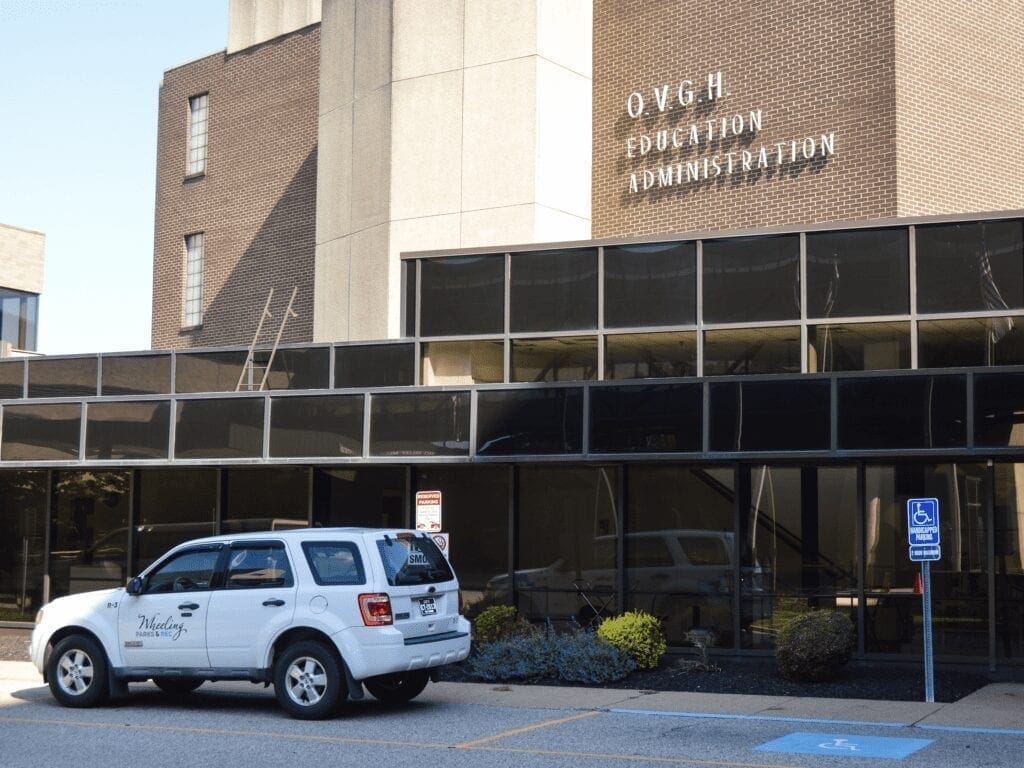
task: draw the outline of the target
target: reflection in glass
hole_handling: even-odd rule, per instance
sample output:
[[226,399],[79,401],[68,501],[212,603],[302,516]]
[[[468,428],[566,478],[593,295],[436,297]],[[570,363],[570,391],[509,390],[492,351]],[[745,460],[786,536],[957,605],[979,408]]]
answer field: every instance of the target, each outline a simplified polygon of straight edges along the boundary
[[828,381],[791,381],[715,382],[710,385],[709,443],[711,451],[728,451],[827,450],[830,444],[830,385]]
[[[276,353],[267,380],[266,389],[275,390],[315,389],[329,388],[330,384],[329,377],[330,349],[326,347],[294,348],[279,349]],[[263,375],[260,366],[266,364],[269,351],[257,350],[254,354],[254,374]],[[256,387],[260,381],[257,376]]]
[[66,404],[8,405],[3,407],[3,428],[0,446],[0,459],[7,461],[58,460],[77,459],[79,455],[79,441],[81,425],[81,406],[77,403]]
[[103,460],[116,459],[166,459],[168,455],[170,403],[165,401],[160,402],[90,403],[87,410],[86,449],[86,458]]
[[501,383],[504,379],[504,342],[500,340],[485,341],[423,342],[422,347],[421,383],[426,386],[441,385],[459,385],[485,383]]
[[182,400],[177,403],[175,448],[174,457],[178,459],[189,458],[253,458],[262,456],[263,434],[264,400],[260,398]]
[[918,324],[918,364],[920,368],[983,366],[1024,364],[1024,317],[1003,317],[969,318],[923,321]]
[[995,508],[994,553],[996,625],[996,654],[1003,658],[1020,657],[1024,654],[1024,464],[995,464],[994,502]]
[[4,535],[0,537],[0,621],[31,621],[43,603],[43,577],[45,570],[45,541],[47,525],[47,473],[43,471],[0,471],[0,518],[3,522]]
[[561,621],[574,619],[584,626],[589,626],[597,611],[602,615],[610,615],[618,611],[619,597],[616,592],[619,476],[616,467],[563,468],[559,467],[524,467],[519,470],[517,487],[520,512],[517,523],[517,561],[515,565],[515,591],[518,611],[528,619]]
[[24,360],[0,361],[0,399],[19,399],[23,397],[24,387]]
[[800,249],[798,234],[772,237],[753,237],[703,242],[703,310],[705,322],[726,323],[798,319],[800,315],[799,255]]
[[1024,307],[1024,219],[920,226],[916,228],[917,287],[919,312],[993,311]]
[[645,452],[684,452],[701,450],[703,390],[701,384],[668,384],[647,386],[593,387],[590,393],[591,422],[590,427],[590,450],[600,453]]
[[1019,373],[978,374],[974,378],[974,421],[976,445],[984,447],[1015,447],[1024,446],[1024,374]]
[[470,396],[468,392],[418,392],[409,394],[388,394],[374,395],[371,400],[370,451],[374,456],[441,455],[469,455],[469,426]]
[[51,599],[71,594],[123,586],[126,580],[128,557],[131,472],[99,472],[89,470],[54,472],[54,504],[50,557]]
[[696,332],[668,332],[660,333],[606,335],[605,360],[605,379],[624,379],[696,376],[697,344]]
[[137,395],[170,393],[171,355],[106,356],[102,357],[101,388],[101,395]]
[[347,468],[314,469],[314,524],[325,526],[354,526],[384,528],[407,528],[411,526],[406,514],[406,468],[397,466],[391,467],[368,467],[360,465]]
[[545,332],[597,328],[597,253],[596,249],[549,251],[511,254],[510,320],[512,332]]
[[145,469],[138,472],[135,493],[139,500],[139,524],[135,527],[134,556],[130,572],[135,576],[173,547],[187,540],[215,534],[215,521],[218,487],[218,471],[214,469]]
[[10,343],[16,350],[35,351],[38,320],[38,299],[37,295],[0,287],[0,340]]
[[335,348],[335,387],[340,388],[407,386],[414,385],[415,363],[414,344],[410,343],[390,344],[341,346]]
[[247,357],[247,350],[197,353],[180,353],[176,354],[175,375],[175,391],[180,393],[223,392],[235,391]]
[[838,381],[838,449],[879,449],[960,447],[966,445],[966,382],[963,376],[908,376],[888,378],[857,378]]
[[582,390],[575,388],[558,388],[549,390],[523,389],[500,391],[482,391],[478,393],[478,418],[477,453],[481,455],[515,455],[577,453],[582,451]]
[[988,654],[988,577],[985,520],[986,497],[983,464],[952,464],[865,467],[865,526],[866,578],[865,647],[868,652],[897,653],[920,658],[922,647],[921,598],[913,590],[921,568],[907,557],[906,499],[934,497],[939,501],[942,559],[930,564],[933,605],[934,646],[936,655],[983,656]]
[[704,376],[747,374],[796,373],[801,372],[800,337],[800,327],[764,327],[759,328],[725,329],[705,332],[704,361]]
[[305,527],[309,526],[310,492],[309,469],[304,467],[290,467],[270,468],[265,467],[257,469],[225,469],[226,498],[221,523],[221,533],[237,533],[251,531],[274,531]]
[[271,411],[270,455],[276,457],[359,456],[362,452],[364,397],[360,395],[338,395],[332,396],[273,398]]
[[905,322],[895,323],[875,323],[837,324],[809,326],[808,373],[854,370],[874,370],[910,368],[910,324]]
[[735,499],[734,473],[732,468],[637,465],[628,465],[627,470],[627,532],[625,546],[625,561],[628,610],[645,610],[661,618],[670,645],[687,645],[686,633],[693,628],[710,629],[715,635],[717,648],[733,645],[733,616],[734,570],[736,546],[734,527]]
[[796,615],[819,609],[836,610],[847,613],[855,625],[858,563],[857,532],[857,471],[855,467],[784,467],[761,465],[750,469],[750,500],[747,514],[741,517],[742,566],[741,589],[743,633],[741,646],[747,648],[772,648],[779,628]]
[[909,310],[909,270],[908,231],[904,228],[808,233],[806,237],[807,259],[807,316],[814,318],[828,318],[896,314],[907,314]]
[[561,337],[546,339],[512,339],[510,379],[514,382],[567,381],[590,380],[597,378],[597,337],[588,336],[584,337]]
[[97,392],[97,357],[91,357],[56,359],[36,358],[28,360],[28,397],[69,397],[94,396]]
[[469,335],[474,334],[501,334],[504,329],[504,296],[505,256],[500,255],[462,256],[421,260],[421,336]]
[[696,245],[692,243],[650,243],[604,248],[604,302],[605,328],[692,324],[696,322]]

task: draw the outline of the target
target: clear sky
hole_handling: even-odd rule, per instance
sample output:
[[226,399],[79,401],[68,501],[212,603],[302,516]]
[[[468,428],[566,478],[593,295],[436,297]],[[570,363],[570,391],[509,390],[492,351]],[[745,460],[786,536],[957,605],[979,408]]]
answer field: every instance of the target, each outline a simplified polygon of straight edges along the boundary
[[226,48],[228,0],[0,0],[0,223],[41,231],[46,235],[45,283],[40,305],[39,351],[49,354],[149,349],[158,90],[164,70]]

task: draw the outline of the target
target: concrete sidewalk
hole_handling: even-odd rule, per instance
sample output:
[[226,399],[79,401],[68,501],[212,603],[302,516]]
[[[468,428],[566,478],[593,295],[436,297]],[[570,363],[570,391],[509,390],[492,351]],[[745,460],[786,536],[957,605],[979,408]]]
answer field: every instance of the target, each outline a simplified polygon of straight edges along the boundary
[[[679,717],[766,720],[853,725],[858,724],[897,728],[908,727],[1001,732],[1024,736],[1024,683],[993,683],[954,703],[930,704],[920,702],[809,698],[681,692],[642,692],[638,690],[473,683],[437,683],[429,686],[420,699],[428,702],[561,710],[604,710],[622,714],[637,713]],[[29,662],[0,661],[0,695],[44,686],[41,677]],[[248,683],[207,683],[227,692],[252,694],[265,691]]]

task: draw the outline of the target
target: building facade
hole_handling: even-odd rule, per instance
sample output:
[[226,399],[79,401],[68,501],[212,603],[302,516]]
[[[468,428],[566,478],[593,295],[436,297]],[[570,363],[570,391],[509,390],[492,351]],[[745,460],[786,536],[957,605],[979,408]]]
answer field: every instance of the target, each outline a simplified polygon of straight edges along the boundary
[[43,287],[45,243],[45,234],[36,231],[0,224],[0,342],[3,346],[3,355],[21,351],[34,352],[37,344],[38,303]]

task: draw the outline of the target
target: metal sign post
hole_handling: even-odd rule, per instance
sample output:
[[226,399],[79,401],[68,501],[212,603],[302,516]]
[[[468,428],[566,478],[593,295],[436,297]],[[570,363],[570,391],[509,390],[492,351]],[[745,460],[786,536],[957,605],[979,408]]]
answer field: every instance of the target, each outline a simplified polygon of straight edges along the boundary
[[911,561],[921,563],[922,592],[922,611],[924,643],[925,699],[926,703],[934,703],[933,626],[931,604],[930,562],[941,559],[939,508],[938,500],[934,498],[919,498],[907,500],[907,520],[909,555]]

